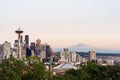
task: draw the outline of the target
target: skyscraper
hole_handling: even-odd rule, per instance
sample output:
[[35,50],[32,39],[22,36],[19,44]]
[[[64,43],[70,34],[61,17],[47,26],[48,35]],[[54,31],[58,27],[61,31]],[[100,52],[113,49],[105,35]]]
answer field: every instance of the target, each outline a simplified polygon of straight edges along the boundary
[[42,63],[43,59],[47,58],[46,57],[46,52],[45,51],[41,51],[40,56],[40,60]]
[[51,50],[49,45],[46,45],[46,58],[50,58],[50,54]]
[[60,61],[63,62],[67,62],[72,61],[70,55],[70,53],[68,49],[69,48],[65,48],[61,51],[60,56]]
[[89,51],[89,60],[91,61],[95,61],[96,59],[96,52],[94,51]]
[[63,62],[65,61],[65,53],[63,49],[60,53],[60,61]]
[[31,52],[32,51],[28,48],[26,48],[26,57],[28,57],[32,55]]
[[25,35],[25,42],[26,48],[29,48],[29,35]]
[[41,49],[41,40],[39,39],[37,39],[36,42],[35,54],[38,55],[40,55]]
[[30,49],[34,51],[35,51],[35,46],[36,48],[35,43],[36,42],[31,42]]
[[69,55],[71,55],[71,58],[72,62],[76,62],[76,54],[77,53],[73,52]]
[[7,59],[10,58],[11,52],[11,43],[6,41],[3,43],[2,49],[3,59]]

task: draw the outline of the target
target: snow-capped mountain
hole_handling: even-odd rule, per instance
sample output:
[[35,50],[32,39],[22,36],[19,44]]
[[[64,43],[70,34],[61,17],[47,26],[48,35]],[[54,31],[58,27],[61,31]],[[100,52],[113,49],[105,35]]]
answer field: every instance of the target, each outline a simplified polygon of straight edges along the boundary
[[[93,50],[99,53],[120,53],[120,50],[116,50],[108,49],[98,48],[87,44],[81,43],[80,44],[74,45],[70,47],[68,47],[69,49],[69,51],[82,52],[87,52],[91,50]],[[63,49],[61,48],[54,48],[54,51],[57,52],[61,51]]]

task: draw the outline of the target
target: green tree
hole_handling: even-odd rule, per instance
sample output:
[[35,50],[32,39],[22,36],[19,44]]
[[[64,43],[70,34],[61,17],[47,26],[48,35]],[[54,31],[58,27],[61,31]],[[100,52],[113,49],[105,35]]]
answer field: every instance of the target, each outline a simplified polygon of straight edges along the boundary
[[54,76],[54,80],[119,80],[120,78],[120,66],[104,66],[98,65],[94,63],[90,62],[88,62],[87,65],[82,66],[81,68],[77,70],[73,70],[73,69],[68,71],[62,76]]
[[108,77],[112,80],[120,80],[120,66],[107,66],[108,72],[107,70],[108,74]]
[[24,80],[44,80],[48,79],[48,73],[46,69],[44,64],[43,63],[33,62],[35,63],[30,63],[28,66],[27,73],[23,75],[21,79]]
[[6,59],[2,60],[2,63],[0,65],[0,80],[20,80],[21,76],[23,75],[22,72],[24,69],[24,65],[23,61],[19,61],[15,59]]

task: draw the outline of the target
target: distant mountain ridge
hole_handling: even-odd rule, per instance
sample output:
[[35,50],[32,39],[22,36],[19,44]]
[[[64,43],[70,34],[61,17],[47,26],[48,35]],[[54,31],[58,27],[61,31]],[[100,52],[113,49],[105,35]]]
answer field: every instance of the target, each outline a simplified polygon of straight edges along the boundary
[[91,49],[92,48],[96,48],[92,46],[87,44],[81,43],[80,44],[74,45],[68,48],[72,49],[71,48],[77,49],[82,48],[87,48]]
[[[82,52],[87,52],[91,50],[93,50],[99,53],[120,53],[120,50],[116,50],[108,49],[98,48],[87,44],[81,43],[80,44],[74,45],[70,47],[68,47],[69,51]],[[54,48],[53,50],[56,52],[58,52],[62,50],[62,48]]]

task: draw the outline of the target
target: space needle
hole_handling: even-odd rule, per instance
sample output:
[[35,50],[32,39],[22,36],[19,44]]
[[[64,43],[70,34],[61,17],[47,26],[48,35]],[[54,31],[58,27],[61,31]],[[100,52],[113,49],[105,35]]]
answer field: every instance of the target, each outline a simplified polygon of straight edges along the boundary
[[19,29],[14,32],[18,35],[18,53],[17,57],[20,58],[21,58],[21,44],[20,40],[21,38],[21,34],[24,32],[19,28],[17,28]]

